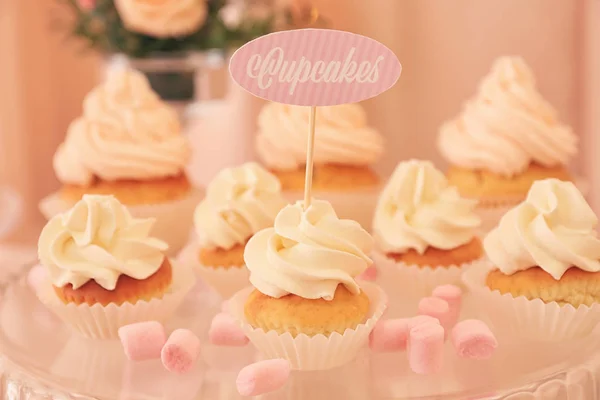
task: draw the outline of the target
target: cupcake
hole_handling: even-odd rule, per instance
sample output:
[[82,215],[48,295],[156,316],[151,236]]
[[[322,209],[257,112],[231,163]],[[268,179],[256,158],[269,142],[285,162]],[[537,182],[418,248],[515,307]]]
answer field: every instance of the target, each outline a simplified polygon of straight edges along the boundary
[[[153,92],[145,76],[134,70],[123,69],[112,72],[105,83],[91,91],[84,100],[83,114],[70,125],[65,140],[56,151],[53,161],[55,173],[62,185],[58,193],[42,202],[41,207],[46,216],[50,217],[69,208],[86,194],[109,194],[114,196],[137,216],[158,218],[159,231],[167,233],[162,237],[177,251],[184,243],[191,225],[190,218],[199,197],[188,180],[184,170],[190,155],[190,149],[187,139],[182,134],[177,114]],[[172,229],[168,229],[173,220],[177,222]]]
[[411,160],[398,164],[388,183],[382,192],[378,202],[373,223],[373,227],[376,249],[374,256],[379,271],[384,274],[400,275],[393,279],[419,295],[425,294],[439,284],[455,284],[460,282],[460,275],[465,267],[480,262],[484,251],[476,234],[481,221],[475,211],[478,201],[461,197],[457,188],[450,185],[443,173],[436,169],[430,161]]
[[[370,225],[380,183],[380,178],[371,167],[382,157],[384,143],[382,137],[378,132],[368,126],[365,112],[359,104],[346,104],[337,106],[319,107],[316,112],[314,164],[312,188],[317,197],[329,200],[334,206],[341,217],[353,219],[366,226]],[[302,193],[304,188],[308,131],[309,127],[309,107],[292,106],[276,103],[269,103],[262,110],[258,118],[259,131],[256,140],[257,153],[262,163],[276,175],[281,182],[283,190],[291,201],[302,199]]]
[[246,244],[252,235],[265,228],[272,226],[277,214],[286,204],[281,192],[280,184],[276,177],[255,163],[248,163],[241,166],[222,170],[208,186],[205,199],[196,207],[194,220],[197,236],[183,252],[182,257],[186,264],[193,265],[201,277],[226,299],[234,293],[248,285],[248,271],[245,266],[243,255]]
[[351,361],[366,343],[370,332],[385,309],[386,300],[383,291],[373,284],[357,282],[355,278],[367,269],[372,262],[368,255],[372,249],[373,239],[356,221],[339,219],[331,205],[326,201],[314,200],[309,208],[304,211],[301,202],[284,207],[276,217],[274,227],[265,229],[254,235],[247,244],[244,255],[252,286],[237,293],[229,302],[229,310],[240,323],[246,334],[258,349],[268,358],[287,358],[292,364],[293,368],[309,370],[329,369]]
[[600,241],[597,234],[598,219],[573,183],[554,179],[546,179],[534,183],[524,201],[506,213],[498,225],[484,238],[484,247],[491,264],[488,268],[473,269],[466,273],[464,279],[490,315],[502,319],[496,323],[501,326],[509,321],[514,329],[525,335],[555,340],[584,335],[590,332],[600,320],[600,286],[596,284],[600,278]]
[[119,327],[130,323],[153,319],[164,320],[171,315],[193,283],[193,274],[186,268],[175,265],[164,254],[168,247],[166,243],[149,236],[153,223],[153,219],[137,219],[112,195],[85,195],[70,211],[53,217],[42,230],[38,244],[38,253],[41,264],[46,267],[49,281],[43,284],[37,294],[41,301],[67,323],[87,336],[101,338],[115,337]]
[[[482,211],[495,211],[502,206],[512,206],[523,200],[534,181],[547,178],[570,180],[567,164],[577,151],[577,138],[570,128],[560,123],[556,112],[537,90],[534,75],[523,59],[516,57],[502,57],[495,62],[489,75],[483,79],[476,97],[466,103],[460,116],[442,126],[438,140],[440,152],[450,164],[447,174],[450,183],[458,188],[462,195],[479,199]],[[496,213],[491,216],[493,226],[498,220]],[[501,209],[501,214],[508,209]]]

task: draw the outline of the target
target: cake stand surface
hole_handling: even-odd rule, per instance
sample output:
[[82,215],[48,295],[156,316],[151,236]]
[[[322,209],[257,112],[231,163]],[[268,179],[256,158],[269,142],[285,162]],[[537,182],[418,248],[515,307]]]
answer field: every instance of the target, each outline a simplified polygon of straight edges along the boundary
[[[243,348],[218,348],[207,344],[207,332],[211,317],[219,311],[219,298],[201,285],[197,286],[168,325],[168,329],[186,327],[197,333],[203,341],[201,358],[193,371],[185,375],[170,374],[163,369],[159,361],[136,363],[127,361],[118,341],[93,341],[82,338],[68,329],[40,304],[24,279],[26,268],[2,280],[0,308],[0,398],[14,400],[68,400],[72,399],[115,400],[218,400],[241,399],[234,386],[239,369],[261,358],[250,345]],[[440,399],[498,399],[589,400],[600,399],[600,387],[597,380],[600,375],[600,361],[597,356],[600,345],[600,334],[596,333],[582,340],[568,343],[530,343],[505,333],[497,332],[500,345],[494,357],[487,361],[469,361],[456,357],[450,344],[446,345],[445,364],[442,372],[432,376],[420,376],[412,373],[408,367],[405,354],[373,354],[366,350],[351,364],[331,371],[311,372],[293,372],[286,386],[275,392],[258,398],[266,400],[293,400]],[[472,311],[473,300],[466,296],[463,317],[480,317]],[[406,315],[411,315],[416,307],[416,301],[406,301]]]

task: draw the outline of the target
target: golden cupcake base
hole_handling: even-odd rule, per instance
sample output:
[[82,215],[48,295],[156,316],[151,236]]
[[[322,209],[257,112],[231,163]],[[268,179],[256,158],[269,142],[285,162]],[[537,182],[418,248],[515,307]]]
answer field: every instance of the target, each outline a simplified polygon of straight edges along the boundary
[[91,306],[98,304],[105,306],[111,304],[120,305],[126,303],[134,304],[139,301],[149,301],[156,298],[161,298],[171,285],[173,272],[169,260],[165,257],[163,262],[159,269],[152,275],[146,279],[142,280],[138,280],[122,274],[118,279],[115,289],[111,291],[107,290],[92,280],[77,289],[73,289],[71,283],[61,288],[54,286],[54,290],[58,298],[65,304],[86,304]]
[[80,200],[85,194],[114,195],[121,203],[128,206],[160,204],[178,200],[188,195],[191,191],[192,187],[186,175],[183,173],[177,176],[163,178],[144,181],[128,180],[106,181],[98,179],[88,186],[68,185],[64,185],[60,190],[59,194],[61,199],[74,203]]
[[[362,166],[353,166],[330,164],[323,164],[321,165],[314,165],[313,174],[313,181],[312,188],[316,191],[341,191],[339,192],[375,187],[380,183],[380,178],[370,167]],[[304,190],[305,182],[305,168],[303,165],[301,168],[290,171],[270,170],[280,180],[283,191],[300,191]]]
[[446,174],[450,185],[456,186],[459,190],[460,194],[467,197],[479,198],[483,198],[487,201],[493,201],[494,196],[503,199],[509,197],[524,198],[527,194],[532,184],[537,180],[552,178],[568,181],[573,180],[567,169],[563,166],[549,168],[533,163],[523,172],[517,175],[510,177],[506,177],[483,170],[474,170],[453,166],[449,168]]
[[412,249],[400,254],[392,253],[387,254],[387,257],[397,262],[400,262],[412,266],[440,268],[455,266],[459,266],[463,264],[470,263],[481,258],[483,254],[483,250],[481,242],[479,238],[475,237],[468,243],[454,249],[446,250],[439,249],[432,247],[428,247],[422,255]]
[[497,269],[490,271],[485,282],[486,286],[491,290],[496,290],[502,294],[510,294],[514,297],[522,296],[530,300],[539,299],[546,303],[556,302],[560,305],[570,304],[576,308],[582,305],[590,306],[600,302],[600,272],[587,272],[575,267],[570,268],[559,280],[555,280],[552,276],[539,267],[534,267],[526,270],[517,272],[511,275],[506,275]]
[[292,294],[276,299],[263,294],[257,290],[253,290],[246,300],[244,311],[245,317],[249,324],[266,332],[274,331],[280,334],[289,333],[294,337],[300,334],[304,334],[310,337],[320,334],[328,336],[335,332],[342,334],[348,329],[353,329],[365,321],[369,313],[370,301],[367,295],[362,290],[357,296],[351,293],[341,284],[337,287],[333,300],[329,301],[322,299],[306,299]]
[[244,255],[245,244],[238,244],[230,249],[214,248],[200,248],[198,256],[201,265],[207,268],[239,268],[245,266]]

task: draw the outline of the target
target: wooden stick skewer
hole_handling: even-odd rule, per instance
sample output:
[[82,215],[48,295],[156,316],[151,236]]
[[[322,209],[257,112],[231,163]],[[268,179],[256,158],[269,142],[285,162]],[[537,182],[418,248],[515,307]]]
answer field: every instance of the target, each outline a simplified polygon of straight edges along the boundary
[[315,126],[316,114],[316,109],[315,105],[310,107],[309,122],[309,128],[307,150],[306,170],[305,175],[304,209],[306,210],[311,206],[312,190],[313,167],[314,149]]

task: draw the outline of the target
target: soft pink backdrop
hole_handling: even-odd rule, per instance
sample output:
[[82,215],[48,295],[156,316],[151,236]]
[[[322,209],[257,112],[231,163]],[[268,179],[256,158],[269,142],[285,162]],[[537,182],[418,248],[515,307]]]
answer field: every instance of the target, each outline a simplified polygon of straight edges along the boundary
[[[389,150],[378,167],[388,173],[399,160],[411,157],[430,158],[443,165],[433,143],[439,124],[459,111],[462,102],[474,93],[478,81],[488,70],[493,59],[499,55],[516,54],[524,56],[536,72],[542,93],[558,108],[564,121],[571,124],[582,138],[582,152],[572,166],[596,182],[600,179],[600,139],[597,134],[600,129],[600,0],[569,1],[559,0],[454,0],[446,3],[438,0],[401,1],[379,0],[317,0],[321,12],[331,20],[334,28],[360,33],[377,39],[392,49],[402,62],[403,72],[399,82],[393,89],[365,103],[372,123],[386,135]],[[51,158],[69,123],[80,112],[82,97],[95,83],[101,59],[90,54],[82,56],[73,44],[68,45],[56,32],[50,32],[51,11],[58,2],[54,0],[0,1],[0,170],[0,185],[10,184],[21,192],[26,201],[27,231],[35,233],[43,221],[36,208],[37,200],[58,186],[51,168]],[[252,118],[261,102],[233,93],[234,117],[223,112],[218,116],[222,124],[234,124],[245,137],[237,137],[229,130],[225,137],[233,151],[219,158],[231,164],[251,157],[249,134],[254,131]],[[600,187],[593,185],[593,203],[599,211]],[[208,131],[203,140],[205,145],[220,135]],[[206,171],[213,174],[220,166],[208,164]]]

